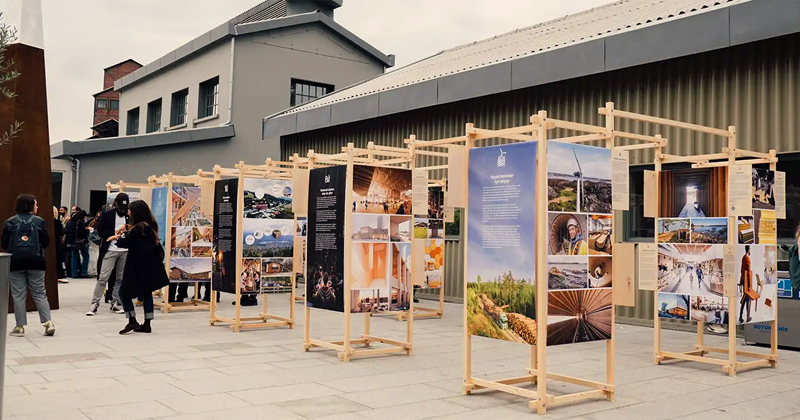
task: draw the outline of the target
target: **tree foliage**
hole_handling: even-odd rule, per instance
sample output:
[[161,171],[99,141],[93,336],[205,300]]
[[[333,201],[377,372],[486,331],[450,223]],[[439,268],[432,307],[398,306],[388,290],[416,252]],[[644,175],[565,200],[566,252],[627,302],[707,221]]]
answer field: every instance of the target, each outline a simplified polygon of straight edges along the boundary
[[[16,40],[17,32],[15,28],[11,27],[4,22],[3,15],[0,11],[0,95],[8,99],[14,98],[17,94],[7,87],[8,83],[20,76],[19,72],[13,70],[14,64],[13,60],[6,59],[5,54],[7,47]],[[15,121],[10,127],[8,131],[3,132],[0,136],[0,146],[11,142],[18,134],[21,130],[22,122]]]
[[[522,314],[530,318],[535,319],[535,285],[523,279],[515,279],[510,271],[489,282],[470,283],[468,287],[475,292],[476,305],[479,294],[485,294],[498,306],[507,306],[503,311]],[[468,299],[473,299],[472,295],[468,293]]]

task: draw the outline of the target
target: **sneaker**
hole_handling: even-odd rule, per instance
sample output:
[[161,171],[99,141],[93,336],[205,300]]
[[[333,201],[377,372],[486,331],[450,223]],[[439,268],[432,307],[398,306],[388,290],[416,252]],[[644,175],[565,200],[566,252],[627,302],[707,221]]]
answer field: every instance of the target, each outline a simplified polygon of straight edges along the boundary
[[115,313],[120,314],[124,314],[125,312],[121,305],[115,302],[115,303],[112,304],[110,310]]
[[46,321],[44,325],[45,332],[44,336],[53,336],[55,333],[55,327],[52,321]]
[[99,306],[99,304],[92,304],[90,307],[89,311],[86,312],[86,316],[95,316],[98,310]]
[[65,278],[66,279],[59,279],[58,282],[61,283],[65,284],[69,283],[69,280]]
[[25,336],[24,335],[24,327],[20,326],[16,326],[10,333],[10,336],[21,337]]

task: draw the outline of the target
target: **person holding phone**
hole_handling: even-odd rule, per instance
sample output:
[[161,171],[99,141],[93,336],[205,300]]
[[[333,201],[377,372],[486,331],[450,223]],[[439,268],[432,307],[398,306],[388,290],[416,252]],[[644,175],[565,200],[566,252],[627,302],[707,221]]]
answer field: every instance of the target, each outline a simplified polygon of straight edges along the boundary
[[129,203],[129,196],[124,193],[119,193],[114,200],[112,209],[102,213],[96,227],[99,234],[102,239],[99,257],[100,262],[100,270],[97,282],[94,290],[90,307],[86,314],[88,316],[95,316],[107,284],[113,272],[116,271],[116,280],[112,292],[112,302],[110,310],[120,314],[124,313],[119,296],[119,292],[123,278],[128,249],[117,247],[116,240],[117,233],[126,230],[129,223],[128,209]]

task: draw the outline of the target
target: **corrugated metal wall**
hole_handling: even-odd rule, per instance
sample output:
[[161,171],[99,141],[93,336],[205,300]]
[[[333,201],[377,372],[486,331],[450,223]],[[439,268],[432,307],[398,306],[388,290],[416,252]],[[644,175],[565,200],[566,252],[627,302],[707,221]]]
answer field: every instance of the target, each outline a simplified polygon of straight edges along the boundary
[[[527,124],[531,115],[542,109],[547,110],[551,117],[602,126],[603,122],[596,110],[610,100],[619,109],[722,128],[737,125],[738,148],[766,152],[774,147],[779,153],[800,151],[800,120],[796,103],[800,95],[800,33],[727,49],[470,100],[285,137],[281,139],[283,159],[296,152],[304,157],[309,149],[322,153],[338,153],[343,145],[352,142],[363,148],[370,140],[376,144],[403,147],[403,139],[412,134],[427,140],[463,135],[465,124],[471,122],[480,128],[497,129]],[[669,140],[667,153],[685,155],[717,152],[724,141],[707,135],[620,120],[616,129],[646,134],[661,134]],[[447,241],[446,295],[460,300],[463,289],[463,250],[459,241]],[[652,319],[652,293],[640,292],[637,296],[637,307],[618,311],[621,316]],[[632,164],[652,162],[652,152],[642,152],[631,155]],[[436,157],[418,161],[423,164],[439,164]]]

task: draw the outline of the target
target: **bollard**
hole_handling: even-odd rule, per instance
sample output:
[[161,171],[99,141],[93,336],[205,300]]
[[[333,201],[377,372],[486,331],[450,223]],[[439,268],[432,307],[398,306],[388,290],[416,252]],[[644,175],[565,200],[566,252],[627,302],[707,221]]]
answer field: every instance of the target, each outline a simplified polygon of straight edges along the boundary
[[11,254],[0,253],[0,367],[3,367],[0,371],[0,419],[4,418],[2,411],[3,405],[5,367],[7,328],[8,311],[9,289],[9,274]]

